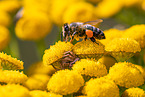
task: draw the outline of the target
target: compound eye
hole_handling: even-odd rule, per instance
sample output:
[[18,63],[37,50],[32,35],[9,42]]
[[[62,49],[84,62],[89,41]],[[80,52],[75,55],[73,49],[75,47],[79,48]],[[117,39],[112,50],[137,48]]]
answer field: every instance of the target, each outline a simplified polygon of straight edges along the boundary
[[93,37],[93,31],[89,30],[86,30],[86,34],[89,38]]
[[68,27],[65,27],[65,31],[68,31],[69,30]]

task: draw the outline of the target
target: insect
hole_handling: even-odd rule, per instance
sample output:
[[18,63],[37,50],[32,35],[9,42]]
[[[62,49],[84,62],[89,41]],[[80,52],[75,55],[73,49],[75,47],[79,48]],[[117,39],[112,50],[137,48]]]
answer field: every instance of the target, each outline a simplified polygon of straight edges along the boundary
[[81,60],[71,51],[67,51],[66,53],[65,51],[62,61],[61,59],[61,64],[60,65],[62,69],[69,68],[71,68],[76,61]]
[[97,28],[94,26],[92,25],[95,25],[101,22],[103,22],[103,20],[101,19],[97,19],[99,20],[90,21],[82,23],[83,22],[74,22],[70,24],[67,23],[66,22],[62,28],[61,37],[62,42],[63,41],[67,41],[65,42],[69,41],[69,38],[71,43],[74,39],[74,36],[81,37],[85,37],[84,39],[86,40],[87,38],[91,39],[92,42],[96,42],[95,38],[96,39],[105,39],[105,35],[104,35],[103,31],[98,28]]

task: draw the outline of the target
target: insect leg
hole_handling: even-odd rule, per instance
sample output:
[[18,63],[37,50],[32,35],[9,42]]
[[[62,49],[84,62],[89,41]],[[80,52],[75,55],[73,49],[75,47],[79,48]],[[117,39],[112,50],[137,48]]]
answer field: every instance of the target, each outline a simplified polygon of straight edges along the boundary
[[86,42],[87,36],[87,34],[84,39]]
[[64,55],[69,54],[71,54],[74,58],[76,56],[72,51],[68,51],[64,53]]
[[74,38],[74,35],[78,32],[75,31],[72,35],[70,42],[72,42]]
[[63,41],[63,34],[62,36],[63,32],[61,32],[61,41]]
[[97,43],[94,37],[92,37],[90,38],[92,42],[94,42],[99,45],[99,43]]
[[72,63],[71,61],[69,67],[72,67],[75,62],[80,60],[80,58],[76,58]]

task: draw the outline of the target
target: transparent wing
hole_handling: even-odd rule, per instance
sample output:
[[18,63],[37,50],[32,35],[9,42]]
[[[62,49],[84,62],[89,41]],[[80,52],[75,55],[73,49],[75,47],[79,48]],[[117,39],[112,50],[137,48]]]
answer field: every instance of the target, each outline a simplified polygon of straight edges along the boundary
[[96,19],[98,20],[84,22],[83,25],[87,24],[94,25],[98,24],[99,23],[104,21],[101,19]]

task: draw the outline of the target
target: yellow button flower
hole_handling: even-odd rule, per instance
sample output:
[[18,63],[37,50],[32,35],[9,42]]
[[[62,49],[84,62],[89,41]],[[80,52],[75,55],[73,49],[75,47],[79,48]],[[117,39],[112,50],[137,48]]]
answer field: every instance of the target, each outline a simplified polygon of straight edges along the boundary
[[[36,10],[40,12],[49,13],[51,5],[51,0],[23,0],[23,3],[24,9],[31,11],[32,11]],[[34,6],[32,6],[33,3]]]
[[50,32],[51,28],[52,25],[50,20],[48,16],[45,14],[41,13],[41,15],[32,15],[33,11],[30,15],[29,13],[30,16],[25,16],[19,19],[20,20],[16,23],[15,32],[18,38],[22,39],[23,40],[33,40],[33,41],[42,39],[43,38]]
[[81,74],[85,76],[96,77],[101,77],[107,74],[107,70],[105,65],[99,62],[96,62],[96,61],[92,59],[93,60],[87,59],[81,59],[81,60],[76,62],[73,66],[72,68],[75,72],[76,71]]
[[23,69],[24,67],[23,66],[23,62],[19,60],[16,59],[18,58],[12,58],[11,55],[7,55],[6,53],[1,52],[0,55],[0,64],[3,68],[4,69],[11,69],[15,70],[16,69]]
[[145,0],[142,0],[141,6],[144,11],[145,11]]
[[52,65],[44,65],[43,62],[39,62],[32,64],[28,69],[27,71],[26,69],[26,73],[27,75],[38,74],[46,74],[51,76],[56,70],[54,69]]
[[141,48],[144,48],[145,46],[145,29],[144,31],[145,27],[145,24],[140,24],[142,25],[135,25],[125,30],[125,31],[122,37],[125,38],[130,38],[134,39],[138,42],[139,42]]
[[141,50],[141,49],[138,42],[132,39],[128,38],[116,38],[114,39],[107,44],[105,50],[106,48],[106,52],[107,51],[115,58],[116,58],[117,61],[124,61],[128,59],[133,56],[136,52],[140,52]]
[[0,97],[31,97],[31,96],[28,89],[18,84],[8,84],[6,85],[0,86]]
[[0,51],[2,51],[8,44],[10,40],[10,34],[8,33],[10,33],[8,29],[5,27],[1,25],[0,26]]
[[104,78],[105,77],[101,77],[101,78],[92,79],[87,82],[84,88],[85,94],[87,94],[87,97],[119,97],[119,89],[116,84],[112,81]]
[[135,87],[127,89],[126,89],[122,95],[121,97],[145,97],[145,91],[144,90],[139,88],[133,88]]
[[34,91],[30,91],[30,95],[33,97],[62,97],[64,96],[60,95],[48,92],[39,90],[32,90]]
[[105,35],[106,39],[100,40],[99,41],[105,45],[107,45],[109,41],[110,41],[115,38],[121,38],[121,36],[122,36],[124,32],[120,30],[116,29],[112,29],[114,28],[106,30],[103,31]]
[[98,3],[97,7],[96,5],[95,13],[98,18],[106,18],[110,17],[114,15],[120,11],[122,7],[122,2],[121,2],[117,0],[110,0],[112,1],[108,0],[103,0],[99,3]]
[[62,25],[63,23],[63,15],[67,8],[71,5],[81,1],[85,1],[83,0],[53,0],[52,3],[51,15],[52,17],[53,22],[58,25]]
[[85,2],[78,2],[80,3],[71,4],[66,10],[63,15],[63,23],[67,23],[78,22],[84,22],[92,20],[94,20],[95,15],[94,14],[94,6],[89,3]]
[[134,64],[127,62],[118,62],[120,63],[116,63],[115,65],[110,68],[108,78],[112,79],[116,84],[122,87],[130,88],[131,87],[142,86],[140,85],[144,84],[144,81],[143,76],[140,72],[139,69],[136,68]]
[[75,71],[71,71],[66,69],[67,70],[62,70],[58,71],[54,74],[53,75],[50,79],[48,83],[47,87],[50,92],[57,93],[63,95],[71,94],[72,93],[77,92],[80,88],[80,87],[84,85],[84,80],[82,76],[76,72]]
[[11,13],[12,12],[16,12],[21,6],[21,2],[18,0],[3,0],[1,1],[0,2],[0,10]]
[[139,3],[141,0],[119,0],[122,1],[123,5],[127,7],[134,6],[132,5],[136,6],[138,2]]
[[101,57],[98,61],[106,66],[106,69],[109,70],[109,68],[115,64],[116,62],[116,61],[113,57],[109,56],[105,56]]
[[50,46],[50,49],[45,50],[45,54],[43,56],[43,64],[46,65],[52,65],[58,69],[61,69],[59,61],[64,55],[64,52],[69,51],[73,50],[72,49],[73,44],[72,44],[69,42],[65,43],[67,42],[63,42],[59,41],[56,43],[54,44],[56,45]]
[[6,26],[6,27],[10,25],[11,21],[10,23],[11,19],[10,21],[10,15],[7,13],[3,11],[0,11],[0,25]]
[[91,42],[93,41],[89,40],[84,41],[83,39],[83,41],[76,43],[73,47],[73,52],[77,55],[78,55],[79,58],[93,58],[98,59],[104,54],[105,50],[104,45],[98,41],[95,41],[98,43]]
[[37,74],[30,76],[26,82],[25,81],[24,86],[28,88],[30,90],[46,90],[47,84],[50,78],[50,76],[43,74]]
[[20,83],[18,84],[23,83],[27,80],[27,76],[23,73],[23,70],[22,72],[9,70],[3,70],[5,71],[0,70],[0,82],[7,83]]

